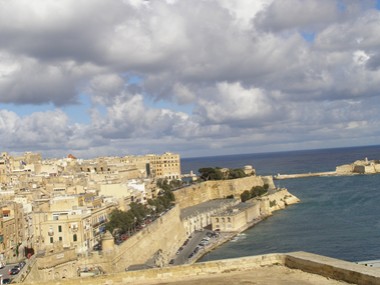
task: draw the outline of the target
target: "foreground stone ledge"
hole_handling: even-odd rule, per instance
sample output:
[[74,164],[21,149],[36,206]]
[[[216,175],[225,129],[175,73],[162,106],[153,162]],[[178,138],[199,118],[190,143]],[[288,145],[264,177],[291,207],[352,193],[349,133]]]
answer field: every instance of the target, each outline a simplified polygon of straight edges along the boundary
[[334,279],[344,281],[350,283],[362,285],[380,285],[380,271],[377,269],[368,267],[354,263],[305,252],[294,252],[286,255],[284,266],[291,268],[296,269]]
[[[153,284],[159,282],[169,282],[175,280],[179,282],[199,278],[205,280],[217,277],[222,278],[222,282],[217,284],[223,284],[223,273],[225,277],[230,274],[243,275],[249,272],[254,273],[264,269],[278,271],[275,269],[281,267],[288,270],[293,270],[307,272],[303,274],[311,274],[310,277],[319,275],[320,277],[334,279],[348,283],[368,285],[373,285],[380,284],[380,273],[377,269],[367,267],[353,263],[304,252],[294,252],[286,254],[271,254],[213,261],[199,263],[188,265],[174,266],[145,270],[134,271],[91,277],[71,279],[66,280],[62,279],[48,282],[44,282],[22,283],[25,284],[37,284],[41,285],[50,284],[60,284],[64,285],[75,284],[106,284],[110,285],[123,284]],[[336,284],[325,280],[319,284]],[[287,281],[278,283],[279,284],[292,284]],[[317,284],[309,281],[307,284]],[[267,284],[265,282],[256,284]]]

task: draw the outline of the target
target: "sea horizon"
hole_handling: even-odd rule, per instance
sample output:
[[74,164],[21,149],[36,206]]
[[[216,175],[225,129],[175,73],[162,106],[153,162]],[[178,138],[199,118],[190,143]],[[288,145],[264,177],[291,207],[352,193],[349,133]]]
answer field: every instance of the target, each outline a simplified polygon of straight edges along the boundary
[[[199,260],[203,261],[279,252],[305,251],[350,261],[358,261],[376,259],[380,259],[380,248],[378,244],[380,237],[380,224],[377,220],[380,215],[380,193],[379,189],[380,181],[380,175],[359,175],[344,177],[313,177],[283,180],[275,180],[276,186],[287,188],[289,192],[301,199],[300,203],[276,212],[271,216],[252,228],[245,231],[246,235],[235,242],[228,242]],[[367,158],[371,160],[380,159],[380,145],[373,146],[351,147],[269,153],[215,156],[187,159],[183,159],[182,164],[183,169],[196,171],[201,167],[226,167],[237,168],[249,164],[253,165],[259,175],[267,175],[315,172],[335,170],[336,165],[351,163],[357,160]]]
[[364,148],[379,147],[380,145],[380,144],[376,144],[374,145],[372,144],[370,145],[347,146],[339,147],[325,147],[321,148],[299,149],[288,150],[274,151],[252,152],[251,152],[223,154],[207,155],[187,156],[181,157],[181,159],[191,159],[206,158],[224,156],[248,155],[255,155],[276,154],[286,153],[297,152],[303,152],[327,150],[347,149]]

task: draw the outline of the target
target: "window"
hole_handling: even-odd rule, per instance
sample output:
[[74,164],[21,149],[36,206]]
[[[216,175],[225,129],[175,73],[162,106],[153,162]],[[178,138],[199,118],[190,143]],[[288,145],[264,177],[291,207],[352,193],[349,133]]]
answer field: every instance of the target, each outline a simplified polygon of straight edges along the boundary
[[76,242],[77,240],[77,234],[74,234],[73,237],[73,241]]
[[59,241],[62,241],[62,237],[59,237]]
[[53,237],[50,237],[50,243],[53,243]]
[[58,227],[58,232],[62,232],[62,226],[60,224]]

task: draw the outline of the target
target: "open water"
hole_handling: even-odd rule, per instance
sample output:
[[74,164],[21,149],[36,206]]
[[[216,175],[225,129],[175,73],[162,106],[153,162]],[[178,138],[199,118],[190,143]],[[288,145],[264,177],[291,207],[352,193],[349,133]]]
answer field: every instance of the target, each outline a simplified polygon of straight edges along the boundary
[[[286,188],[293,194],[301,199],[301,203],[290,206],[284,210],[278,211],[271,216],[252,228],[247,230],[243,236],[234,242],[228,242],[201,259],[204,261],[279,252],[305,251],[350,261],[358,261],[380,259],[380,174],[376,175],[366,175],[331,177],[313,177],[275,181],[277,186]],[[202,167],[219,167],[238,168],[247,165],[253,165],[259,175],[266,175],[333,171],[337,165],[352,163],[356,160],[368,158],[369,160],[380,159],[380,146],[361,147],[255,154],[249,154],[182,159],[182,173],[188,173],[191,169],[195,172]]]

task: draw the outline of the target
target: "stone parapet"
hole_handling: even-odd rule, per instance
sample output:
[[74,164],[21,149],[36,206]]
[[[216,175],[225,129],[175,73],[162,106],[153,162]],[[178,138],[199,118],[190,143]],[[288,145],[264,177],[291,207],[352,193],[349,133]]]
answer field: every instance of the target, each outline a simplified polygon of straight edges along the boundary
[[[271,254],[213,261],[194,264],[144,270],[125,272],[94,277],[88,277],[79,279],[64,280],[60,280],[59,284],[66,285],[77,284],[79,283],[84,285],[91,284],[150,284],[171,282],[175,281],[194,280],[194,278],[201,278],[205,280],[226,274],[234,273],[235,275],[258,271],[265,267],[276,272],[276,267],[282,267],[306,272],[328,278],[322,283],[304,283],[307,284],[337,284],[327,281],[330,279],[335,279],[344,282],[363,285],[375,285],[380,284],[380,272],[376,269],[367,267],[353,263],[305,252],[295,252],[286,254]],[[57,284],[55,280],[50,282],[38,282],[39,285]],[[293,271],[293,278],[296,277],[297,272]],[[294,284],[280,282],[275,284]],[[37,284],[35,282],[23,284]],[[212,284],[225,284],[223,282]],[[316,278],[311,275],[310,278]]]
[[284,265],[290,268],[299,269],[303,271],[350,283],[362,285],[376,285],[380,284],[380,271],[377,269],[368,267],[354,263],[341,260],[304,252],[295,252],[286,255],[285,261]]

